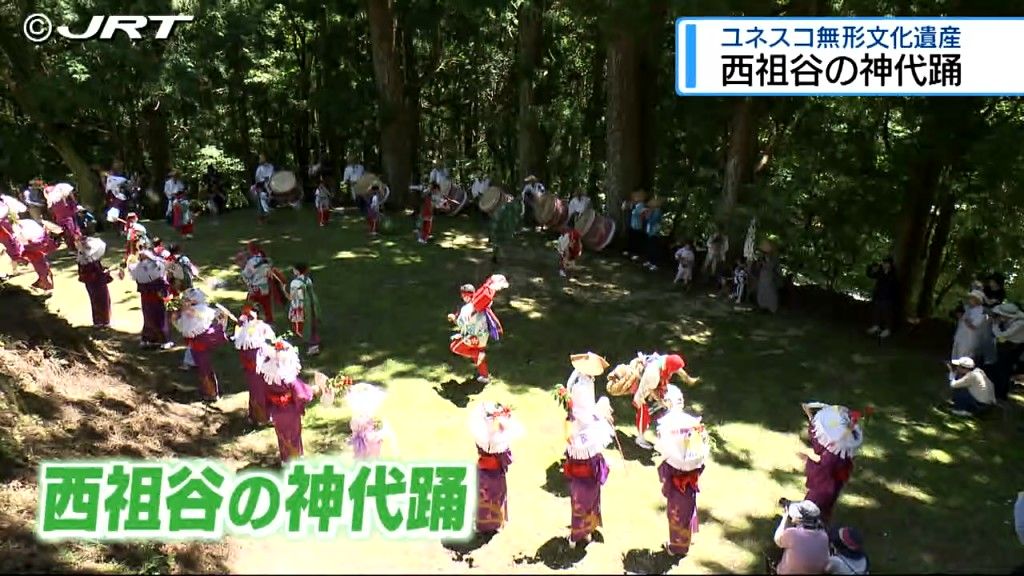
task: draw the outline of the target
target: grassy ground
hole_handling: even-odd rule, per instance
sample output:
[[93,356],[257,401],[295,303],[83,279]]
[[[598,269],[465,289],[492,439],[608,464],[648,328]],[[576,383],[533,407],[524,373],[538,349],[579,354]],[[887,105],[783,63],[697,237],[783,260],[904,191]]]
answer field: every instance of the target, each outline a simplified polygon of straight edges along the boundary
[[[1004,572],[1022,560],[1012,527],[1012,507],[1021,477],[1019,394],[1000,415],[984,422],[962,421],[935,410],[944,390],[943,357],[896,344],[882,348],[862,335],[862,326],[832,325],[802,314],[770,316],[736,310],[711,298],[672,291],[669,277],[646,273],[618,259],[585,255],[579,275],[568,282],[557,277],[552,243],[532,236],[501,265],[492,266],[480,224],[469,218],[436,220],[436,245],[418,246],[403,219],[399,234],[370,242],[359,219],[344,217],[326,229],[315,228],[311,210],[275,212],[272,224],[258,229],[250,212],[231,214],[218,225],[203,220],[186,250],[213,283],[212,298],[237,309],[244,295],[231,259],[247,239],[259,239],[281,268],[299,260],[309,262],[324,312],[322,354],[306,366],[386,384],[390,394],[383,413],[397,431],[403,460],[473,459],[474,446],[466,431],[466,402],[478,398],[512,402],[529,433],[514,449],[515,462],[509,474],[511,523],[490,542],[472,549],[427,542],[348,541],[230,540],[224,569],[242,573],[332,573],[539,572],[571,569],[581,573],[748,573],[762,570],[762,550],[771,543],[778,498],[802,496],[800,401],[817,400],[877,408],[853,477],[837,509],[837,520],[863,529],[875,572]],[[569,375],[568,355],[591,349],[618,363],[643,350],[680,351],[702,383],[687,392],[687,404],[712,426],[716,447],[702,480],[699,503],[702,525],[689,556],[675,563],[655,552],[668,533],[655,463],[631,442],[633,414],[626,399],[614,398],[625,459],[610,449],[611,476],[604,490],[604,540],[579,554],[566,547],[570,504],[556,467],[562,448],[562,416],[549,391]],[[145,411],[147,398],[159,403],[171,429],[151,432],[160,445],[144,449],[146,434],[122,444],[108,442],[105,453],[211,455],[239,468],[274,462],[277,450],[272,430],[244,433],[245,388],[234,350],[223,349],[216,355],[225,396],[212,412],[193,402],[192,376],[174,371],[183,351],[141,353],[133,344],[141,326],[138,298],[130,281],[114,281],[114,332],[97,341],[117,363],[136,362],[142,370],[122,374],[146,395],[129,404]],[[508,334],[489,354],[495,379],[480,392],[447,384],[471,376],[471,366],[448,353],[446,314],[458,305],[458,285],[503,272],[512,284],[494,304]],[[316,405],[305,416],[307,452],[349,455],[347,410]],[[88,299],[74,277],[70,257],[62,256],[55,270],[58,285],[45,307],[75,327],[89,325]],[[81,455],[82,445],[69,439],[58,453],[65,458]],[[146,223],[152,232],[170,239],[174,235],[161,223]],[[26,287],[33,279],[29,274],[13,281]]]

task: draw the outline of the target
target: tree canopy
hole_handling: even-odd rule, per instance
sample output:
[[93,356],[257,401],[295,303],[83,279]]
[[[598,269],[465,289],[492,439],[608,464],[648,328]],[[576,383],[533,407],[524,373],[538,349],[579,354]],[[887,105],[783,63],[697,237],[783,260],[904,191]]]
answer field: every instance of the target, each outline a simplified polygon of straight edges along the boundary
[[[158,183],[173,166],[193,181],[212,163],[227,176],[236,195],[247,187],[259,152],[301,176],[323,158],[340,167],[352,156],[386,177],[398,195],[428,172],[432,159],[443,158],[458,181],[482,170],[510,189],[532,172],[558,194],[584,190],[614,216],[622,200],[639,187],[666,199],[667,231],[676,240],[705,237],[716,222],[741,237],[751,217],[783,247],[785,265],[798,279],[845,291],[868,289],[864,266],[891,253],[903,278],[908,316],[929,315],[982,271],[1000,270],[1016,278],[1024,250],[1024,190],[1021,185],[1024,118],[1018,98],[682,98],[673,93],[674,19],[682,15],[1020,16],[1024,7],[993,0],[700,0],[561,0],[291,0],[13,0],[0,6],[0,177],[18,184],[37,176],[74,181],[86,203],[101,203],[95,174],[116,159]],[[36,11],[79,29],[94,14],[192,14],[195,21],[177,27],[172,38],[76,42],[55,38],[37,45],[20,35],[23,17]]]

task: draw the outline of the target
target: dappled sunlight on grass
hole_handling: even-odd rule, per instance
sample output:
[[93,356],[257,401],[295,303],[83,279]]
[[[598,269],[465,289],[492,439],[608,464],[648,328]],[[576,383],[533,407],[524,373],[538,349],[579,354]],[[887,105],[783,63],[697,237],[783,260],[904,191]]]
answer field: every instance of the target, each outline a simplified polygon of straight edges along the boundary
[[[930,407],[945,396],[934,358],[864,338],[860,327],[831,326],[806,317],[738,313],[724,301],[683,294],[671,286],[671,274],[648,274],[619,259],[588,253],[569,282],[559,278],[549,238],[525,233],[512,255],[496,267],[482,252],[489,249],[483,224],[466,218],[438,219],[435,245],[422,246],[406,231],[368,241],[362,221],[343,217],[322,230],[311,226],[312,212],[275,211],[272,224],[258,232],[269,255],[283,271],[297,259],[310,263],[323,312],[321,356],[303,359],[305,379],[313,369],[383,385],[389,393],[380,413],[395,431],[402,460],[474,461],[475,449],[466,427],[473,403],[489,399],[512,405],[527,433],[513,448],[514,462],[509,472],[510,524],[488,544],[472,552],[472,570],[479,572],[554,572],[542,565],[512,559],[534,558],[550,539],[567,535],[570,509],[557,463],[563,452],[564,413],[551,396],[551,389],[570,375],[569,354],[594,350],[615,366],[642,351],[681,352],[699,385],[684,388],[688,409],[704,417],[714,439],[713,455],[700,482],[698,505],[702,524],[690,552],[669,573],[759,572],[778,517],[778,498],[802,498],[806,423],[798,403],[815,399],[860,408],[872,402],[879,410],[865,427],[866,441],[836,514],[865,531],[876,571],[1002,571],[1011,543],[1004,543],[1006,507],[1000,491],[1013,491],[1021,463],[1015,421],[978,422],[954,419]],[[605,543],[593,543],[573,573],[623,572],[627,558],[655,551],[668,534],[656,459],[642,454],[633,443],[633,411],[628,397],[611,398],[626,461],[614,444],[605,452],[612,473],[604,489]],[[394,571],[460,573],[471,567],[435,543],[397,544],[383,540],[292,543],[274,538],[243,542],[233,571],[266,572]],[[472,363],[447,351],[452,328],[444,316],[459,309],[458,285],[479,284],[491,273],[506,273],[512,286],[496,298],[494,308],[507,333],[487,351],[493,379],[486,386],[475,384]],[[254,233],[251,212],[227,216],[216,229],[200,223],[196,239],[185,247],[205,276],[219,280],[210,297],[236,310],[245,297],[232,257],[239,247],[236,238]],[[349,459],[349,409],[340,398],[337,406],[310,405],[304,423],[306,451]],[[221,455],[237,467],[273,462],[278,451],[272,428],[251,432],[210,431]],[[47,306],[77,326],[89,325],[88,299],[67,258],[55,270],[58,286]],[[235,351],[228,345],[214,356],[225,394],[216,407],[242,418],[248,398]],[[133,340],[142,326],[135,284],[126,279],[111,283],[115,328]],[[192,383],[195,375],[172,370],[182,357],[180,349],[128,358],[148,369],[160,364],[175,381]],[[971,564],[953,553],[984,545],[994,552]],[[977,505],[981,511],[964,518],[972,493],[993,494]],[[121,242],[109,239],[108,264],[118,257]],[[171,233],[162,222],[146,223],[161,237]],[[277,309],[279,333],[285,331],[285,311]],[[26,286],[35,278],[29,274],[12,281]],[[605,395],[602,378],[596,394]]]

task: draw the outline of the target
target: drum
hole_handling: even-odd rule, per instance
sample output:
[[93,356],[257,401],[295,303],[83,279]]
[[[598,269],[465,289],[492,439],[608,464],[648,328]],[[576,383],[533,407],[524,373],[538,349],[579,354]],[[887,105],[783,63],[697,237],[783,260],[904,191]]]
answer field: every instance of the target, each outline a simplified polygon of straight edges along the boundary
[[614,238],[616,227],[615,221],[605,215],[600,215],[592,208],[588,208],[579,215],[575,223],[576,230],[580,233],[583,244],[589,251],[598,252],[607,247]]
[[464,189],[447,181],[440,186],[443,200],[442,205],[438,208],[438,212],[452,216],[456,215],[468,204],[469,196]]
[[279,171],[274,173],[270,180],[269,185],[272,192],[279,195],[288,195],[296,189],[297,181],[295,175],[289,171]]
[[505,193],[501,188],[494,186],[490,186],[486,191],[481,194],[479,202],[480,210],[489,215],[495,214],[501,206],[512,201],[512,195]]
[[536,218],[539,224],[550,230],[559,230],[564,227],[568,219],[568,208],[565,202],[554,194],[546,193],[539,197],[534,207]]
[[355,193],[360,196],[369,196],[371,187],[375,184],[379,184],[383,192],[380,202],[381,206],[386,202],[390,195],[390,188],[384,184],[377,175],[368,172],[363,174],[353,185]]

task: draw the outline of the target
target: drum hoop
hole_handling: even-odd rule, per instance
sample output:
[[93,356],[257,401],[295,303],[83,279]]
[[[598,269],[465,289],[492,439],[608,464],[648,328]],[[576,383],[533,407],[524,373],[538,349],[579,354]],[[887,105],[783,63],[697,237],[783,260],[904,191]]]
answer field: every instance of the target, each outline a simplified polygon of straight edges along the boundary
[[614,239],[617,228],[615,221],[609,218],[605,220],[610,223],[610,228],[608,232],[607,236],[603,242],[598,246],[597,246],[595,251],[601,251],[605,249],[612,241]]
[[[290,171],[278,171],[271,176],[269,184],[272,191],[278,194],[284,194],[293,191],[297,185],[297,177]],[[285,189],[282,184],[282,181],[289,181],[290,179],[291,186]]]

